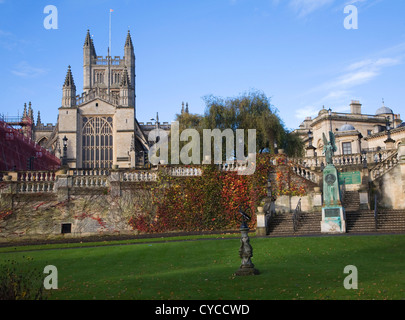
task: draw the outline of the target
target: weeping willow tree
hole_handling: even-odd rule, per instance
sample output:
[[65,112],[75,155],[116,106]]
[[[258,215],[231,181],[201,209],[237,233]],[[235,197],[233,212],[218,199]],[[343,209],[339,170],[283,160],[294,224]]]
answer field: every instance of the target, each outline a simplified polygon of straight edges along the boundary
[[[233,98],[225,98],[208,95],[203,98],[206,106],[204,115],[192,114],[187,111],[176,115],[176,119],[179,123],[179,128],[181,132],[187,129],[196,129],[200,135],[201,154],[202,154],[203,138],[203,129],[219,129],[222,131],[226,129],[232,129],[234,133],[236,129],[244,129],[245,135],[245,143],[244,150],[247,155],[247,145],[248,141],[247,136],[248,129],[256,129],[256,153],[261,153],[266,152],[275,153],[276,146],[284,149],[288,156],[299,157],[303,155],[304,145],[299,136],[286,129],[275,108],[271,105],[270,100],[265,94],[259,91],[252,91]],[[180,149],[189,142],[190,141],[180,141]],[[223,160],[225,160],[225,142],[223,145]]]
[[[200,127],[208,129],[213,129],[218,128],[223,130],[230,127],[233,130],[240,129],[244,129],[246,134],[248,129],[256,129],[256,153],[268,152],[274,153],[276,144],[280,148],[284,149],[288,156],[298,157],[303,155],[304,151],[304,144],[297,134],[293,133],[286,129],[284,124],[278,115],[276,109],[271,105],[270,100],[265,94],[259,91],[252,91],[233,98],[222,98],[211,95],[204,97],[206,108],[204,116],[201,120]],[[246,137],[244,142],[247,143]]]

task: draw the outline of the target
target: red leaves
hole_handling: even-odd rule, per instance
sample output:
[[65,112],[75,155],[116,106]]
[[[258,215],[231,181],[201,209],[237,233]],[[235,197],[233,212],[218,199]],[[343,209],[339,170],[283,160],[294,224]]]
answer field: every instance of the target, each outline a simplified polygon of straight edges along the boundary
[[[203,172],[202,176],[192,177],[166,177],[171,183],[159,182],[152,192],[155,211],[132,217],[129,222],[133,229],[148,233],[156,232],[183,231],[220,230],[239,228],[240,218],[237,214],[240,207],[252,216],[249,227],[254,228],[256,224],[256,208],[260,202],[266,195],[267,178],[273,163],[271,156],[267,154],[261,154],[257,156],[256,170],[254,174],[245,176],[239,175],[235,172],[219,172],[215,166],[202,166]],[[291,193],[305,194],[305,187],[292,183],[285,157],[280,157],[276,159],[278,164],[276,168],[277,174],[276,183],[272,182],[275,194]]]

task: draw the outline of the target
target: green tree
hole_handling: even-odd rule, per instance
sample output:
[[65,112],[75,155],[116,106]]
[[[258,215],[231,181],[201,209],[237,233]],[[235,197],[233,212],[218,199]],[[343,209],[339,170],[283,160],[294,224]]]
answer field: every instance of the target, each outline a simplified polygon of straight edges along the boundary
[[[303,148],[304,144],[298,136],[288,131],[277,114],[276,109],[271,104],[270,99],[263,92],[257,91],[252,91],[243,94],[237,97],[225,99],[211,95],[204,97],[206,108],[202,124],[204,128],[211,129],[218,128],[222,130],[229,128],[234,130],[239,129],[245,129],[245,135],[248,129],[256,129],[256,152],[259,153],[266,151],[273,153],[275,148],[275,143],[280,147],[284,148],[286,152],[289,156],[298,156],[303,154]],[[245,138],[245,145],[247,143],[247,136]]]

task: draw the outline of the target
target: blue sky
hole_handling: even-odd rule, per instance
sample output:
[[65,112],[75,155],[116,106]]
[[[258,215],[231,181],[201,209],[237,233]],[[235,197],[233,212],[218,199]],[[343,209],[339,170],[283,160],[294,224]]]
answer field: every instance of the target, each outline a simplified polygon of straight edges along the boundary
[[[348,112],[350,100],[360,100],[363,105],[363,113],[374,114],[384,99],[386,105],[405,118],[405,5],[404,0],[107,0],[45,0],[0,0],[0,89],[0,112],[10,116],[22,113],[24,102],[32,101],[35,113],[40,109],[43,122],[55,123],[61,102],[62,88],[68,65],[71,65],[78,93],[82,92],[82,49],[87,28],[91,30],[98,55],[106,55],[109,35],[109,9],[113,9],[112,20],[112,55],[122,56],[127,30],[130,29],[135,48],[137,83],[137,117],[140,122],[150,121],[159,112],[160,121],[172,121],[180,110],[182,101],[189,103],[190,112],[203,114],[205,106],[202,97],[210,94],[223,97],[233,97],[250,90],[260,90],[270,97],[280,116],[288,128],[294,129],[308,116],[314,116],[324,106],[335,111]],[[58,10],[58,30],[47,30],[42,23],[47,15],[43,13],[45,5],[54,5]],[[354,5],[358,10],[358,30],[344,29],[345,5]]]

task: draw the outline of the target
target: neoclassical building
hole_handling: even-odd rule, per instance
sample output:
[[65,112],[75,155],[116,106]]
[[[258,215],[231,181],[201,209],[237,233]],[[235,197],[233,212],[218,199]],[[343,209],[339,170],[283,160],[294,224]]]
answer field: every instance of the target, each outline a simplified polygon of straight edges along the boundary
[[324,142],[322,136],[324,132],[328,138],[328,131],[333,131],[335,135],[337,148],[336,155],[346,155],[373,152],[381,150],[397,148],[401,138],[405,138],[405,125],[402,121],[399,114],[395,114],[393,110],[383,105],[377,109],[375,114],[371,115],[362,113],[362,106],[360,102],[353,100],[350,105],[351,113],[346,113],[334,112],[330,109],[321,109],[316,118],[307,117],[301,124],[299,128],[295,130],[305,142],[307,147],[306,152],[306,157],[318,156],[322,156]]

